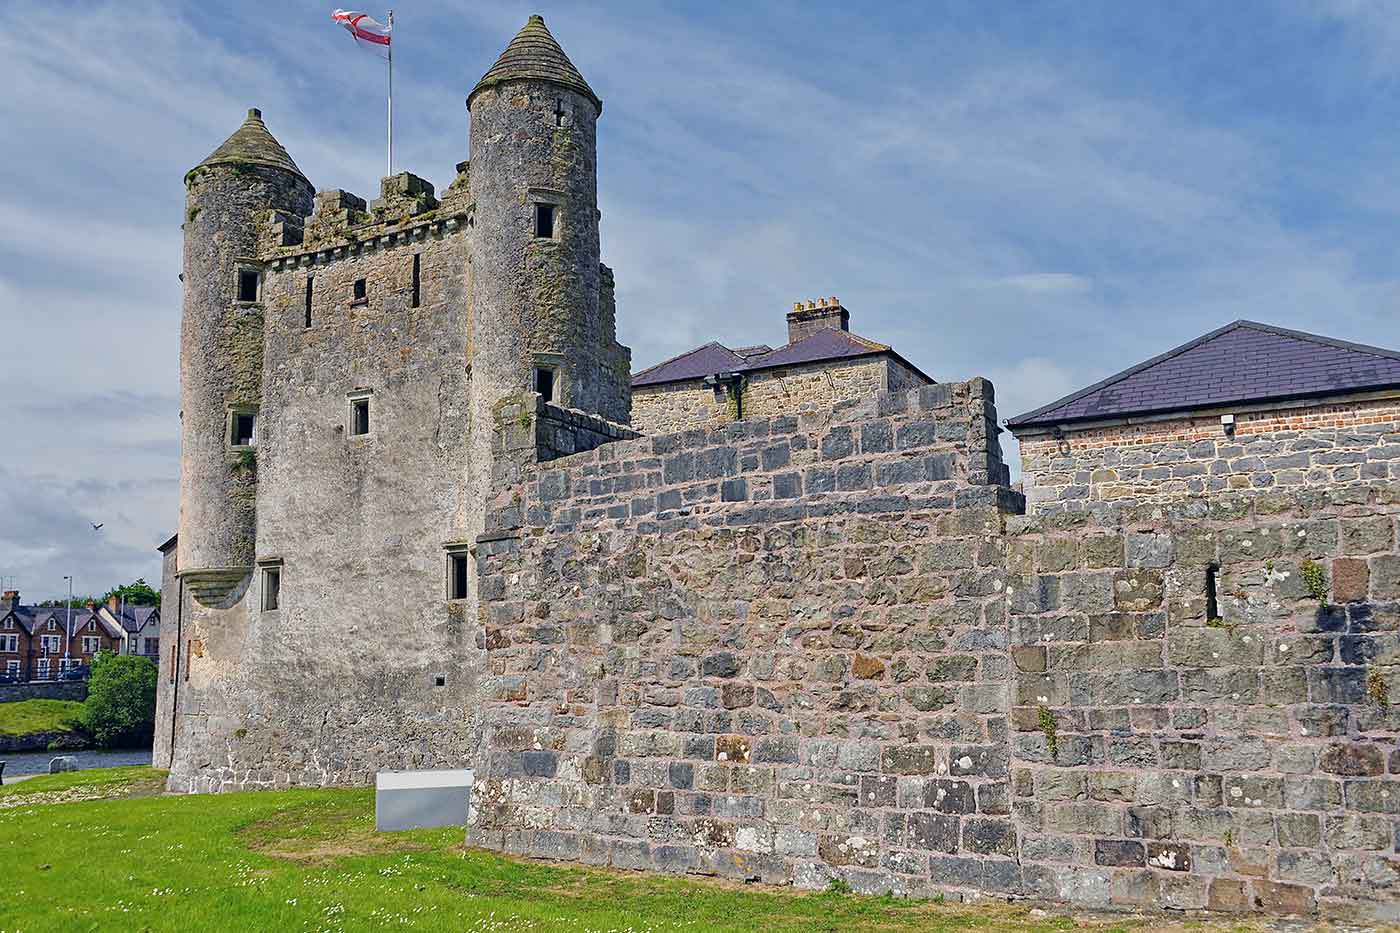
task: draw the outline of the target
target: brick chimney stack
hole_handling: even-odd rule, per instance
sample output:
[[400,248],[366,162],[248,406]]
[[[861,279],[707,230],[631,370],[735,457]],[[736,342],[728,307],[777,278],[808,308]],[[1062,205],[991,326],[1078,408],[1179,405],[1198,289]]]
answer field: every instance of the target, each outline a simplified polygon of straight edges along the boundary
[[849,312],[840,303],[838,298],[833,297],[794,303],[794,309],[787,313],[788,333],[789,343],[794,343],[824,329],[849,331]]
[[8,590],[0,594],[0,617],[17,608],[19,604],[19,592],[15,590]]
[[119,598],[115,595],[109,595],[107,602],[107,606],[110,612],[115,615],[118,611],[119,605]]

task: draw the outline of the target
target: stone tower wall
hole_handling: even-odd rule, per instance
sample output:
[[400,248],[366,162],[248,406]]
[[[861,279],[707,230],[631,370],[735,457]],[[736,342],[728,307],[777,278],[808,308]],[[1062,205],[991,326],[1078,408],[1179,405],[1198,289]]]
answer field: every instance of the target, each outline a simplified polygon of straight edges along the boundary
[[184,241],[180,376],[181,386],[181,501],[178,560],[182,572],[251,567],[255,544],[256,478],[227,446],[229,406],[258,406],[261,402],[263,310],[261,302],[237,302],[237,272],[241,267],[261,271],[258,218],[270,208],[301,214],[310,213],[312,190],[306,179],[285,170],[263,166],[218,164],[196,168],[188,175]]
[[[380,768],[464,767],[475,751],[477,648],[469,605],[447,600],[445,545],[464,540],[481,506],[468,499],[467,228],[460,222],[414,218],[383,229],[363,228],[359,238],[316,243],[321,248],[271,261],[265,289],[264,399],[258,449],[258,571],[232,618],[196,612],[187,636],[203,643],[203,654],[192,660],[181,700],[183,753],[171,785],[203,790],[305,783],[365,783]],[[352,434],[351,399],[369,394],[370,433]],[[280,573],[279,607],[266,609],[265,569]],[[419,306],[411,304],[414,257],[419,266]],[[312,283],[311,327],[306,326],[306,283]],[[239,639],[213,631],[215,625],[244,631]],[[366,282],[364,300],[355,300],[354,282]]]

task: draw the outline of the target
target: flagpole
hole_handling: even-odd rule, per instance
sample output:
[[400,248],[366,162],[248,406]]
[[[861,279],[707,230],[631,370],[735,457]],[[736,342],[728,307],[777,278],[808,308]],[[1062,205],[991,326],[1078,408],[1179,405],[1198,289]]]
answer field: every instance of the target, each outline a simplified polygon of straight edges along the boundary
[[393,156],[393,109],[392,105],[393,85],[393,10],[388,10],[388,23],[390,38],[390,43],[388,47],[388,135],[387,176],[392,176]]

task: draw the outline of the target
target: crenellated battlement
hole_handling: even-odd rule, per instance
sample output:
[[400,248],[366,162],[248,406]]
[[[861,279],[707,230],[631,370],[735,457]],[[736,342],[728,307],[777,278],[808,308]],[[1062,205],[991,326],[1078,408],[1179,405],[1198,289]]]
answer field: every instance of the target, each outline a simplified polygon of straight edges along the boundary
[[431,182],[406,171],[382,179],[380,197],[371,202],[341,188],[317,192],[312,214],[304,218],[282,212],[268,212],[258,233],[261,258],[275,269],[321,264],[365,252],[457,233],[471,226],[472,205],[468,184],[468,162],[458,163],[458,174],[440,201]]

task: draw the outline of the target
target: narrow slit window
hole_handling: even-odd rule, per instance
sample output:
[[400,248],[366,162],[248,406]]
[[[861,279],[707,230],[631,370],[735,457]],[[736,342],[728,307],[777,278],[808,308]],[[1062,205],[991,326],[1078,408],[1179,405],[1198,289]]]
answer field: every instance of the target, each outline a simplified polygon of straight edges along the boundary
[[535,391],[541,395],[546,402],[554,402],[555,374],[552,369],[542,367],[535,370]]
[[259,273],[254,270],[240,270],[238,276],[238,300],[245,302],[254,302],[258,300],[259,280]]
[[420,306],[421,293],[420,284],[420,278],[421,254],[414,254],[413,258],[412,273],[412,284],[411,307],[416,308]]
[[555,218],[556,206],[549,204],[536,204],[536,227],[535,234],[537,238],[553,239],[555,234]]
[[306,281],[304,315],[304,327],[311,328],[313,321],[312,305],[313,301],[313,277],[308,277]]
[[352,419],[351,432],[353,436],[366,435],[370,433],[370,407],[368,398],[358,398],[352,400]]
[[263,611],[273,611],[280,608],[280,568],[264,568],[263,577],[262,607]]
[[1211,563],[1207,568],[1205,585],[1206,609],[1206,621],[1216,620],[1220,618],[1218,605],[1217,588],[1219,565]]
[[366,280],[362,278],[355,281],[353,287],[353,300],[358,301],[365,300],[367,295]]
[[232,446],[253,446],[255,439],[255,417],[254,413],[235,412],[232,417],[231,442]]
[[449,599],[455,600],[467,598],[468,570],[468,555],[464,553],[454,553],[448,555],[449,565]]

